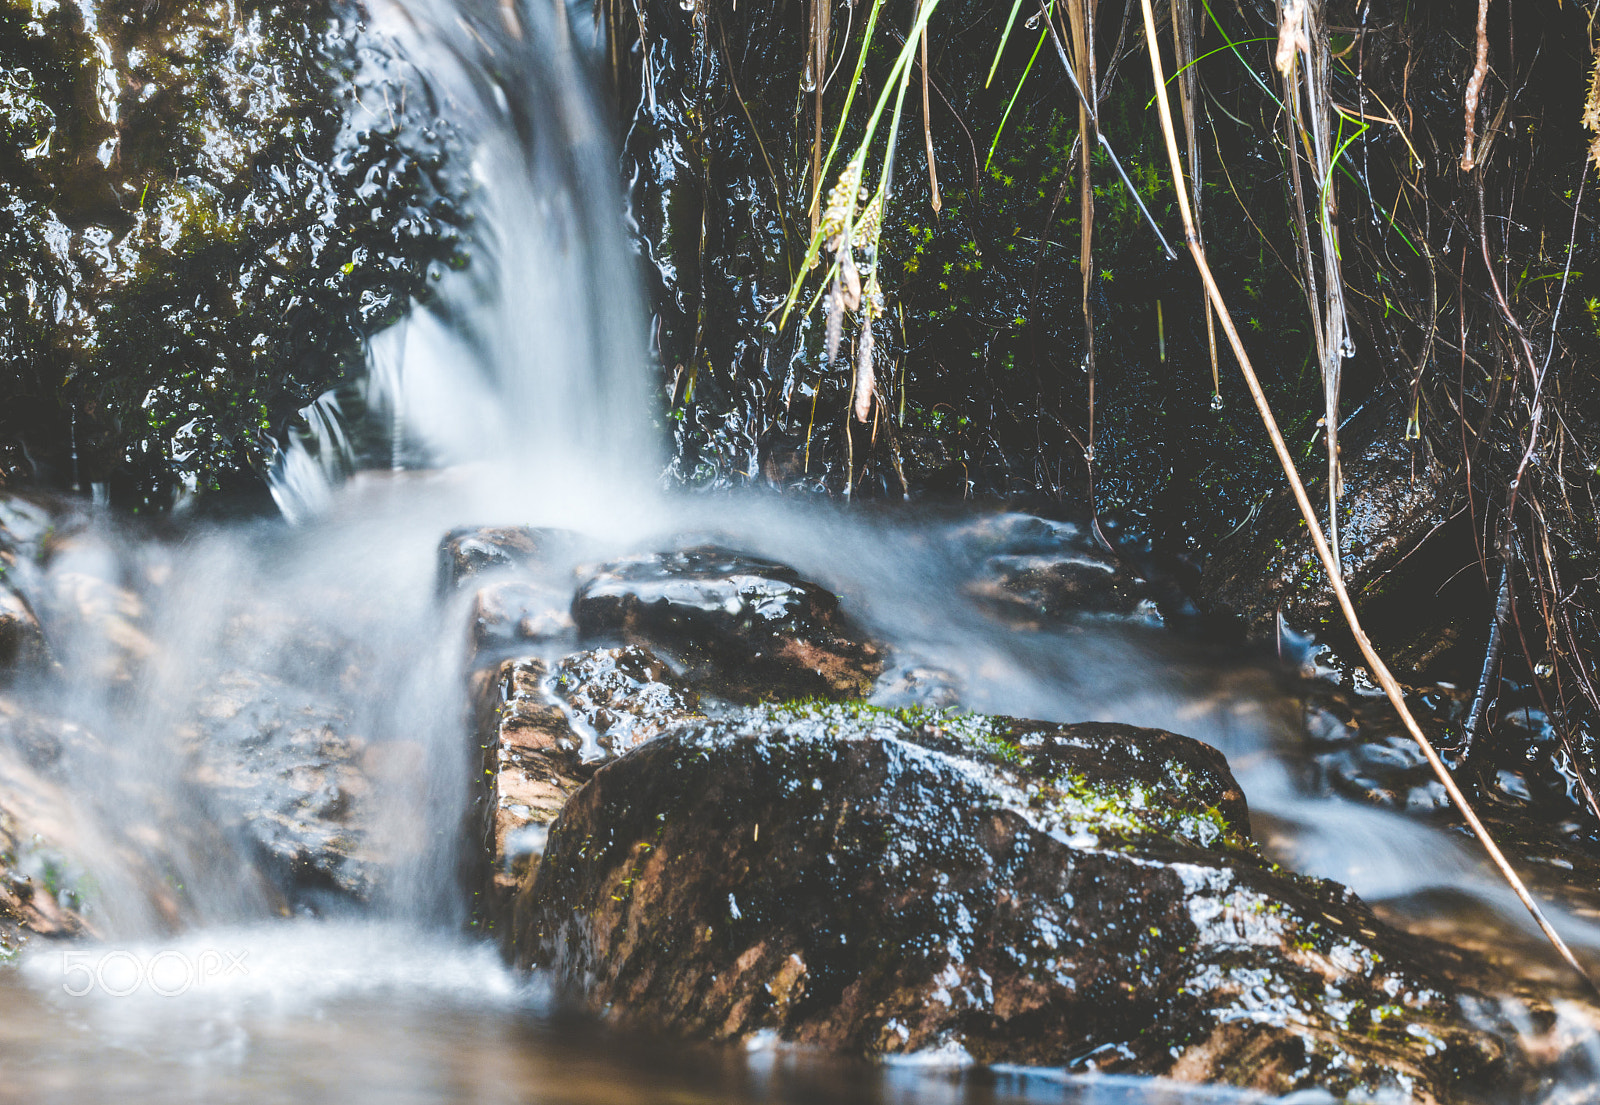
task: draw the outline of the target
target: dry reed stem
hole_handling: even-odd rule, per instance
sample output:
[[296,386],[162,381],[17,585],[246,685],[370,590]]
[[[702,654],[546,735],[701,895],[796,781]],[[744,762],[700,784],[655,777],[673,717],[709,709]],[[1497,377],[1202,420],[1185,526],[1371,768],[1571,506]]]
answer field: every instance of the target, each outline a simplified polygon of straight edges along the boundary
[[1482,89],[1487,73],[1487,40],[1486,25],[1489,0],[1479,0],[1478,17],[1476,27],[1476,48],[1474,69],[1469,80],[1465,96],[1464,150],[1460,163],[1463,171],[1472,171],[1478,162],[1474,151],[1477,113]]
[[1596,996],[1600,990],[1552,925],[1476,814],[1405,703],[1400,686],[1376,652],[1362,626],[1292,458],[1214,278],[1195,230],[1186,192],[1181,183],[1184,176],[1165,85],[1151,0],[1141,0],[1157,102],[1174,179],[1187,243],[1209,297],[1228,338],[1301,513],[1348,626],[1370,670],[1452,800],[1500,872],[1556,951]]

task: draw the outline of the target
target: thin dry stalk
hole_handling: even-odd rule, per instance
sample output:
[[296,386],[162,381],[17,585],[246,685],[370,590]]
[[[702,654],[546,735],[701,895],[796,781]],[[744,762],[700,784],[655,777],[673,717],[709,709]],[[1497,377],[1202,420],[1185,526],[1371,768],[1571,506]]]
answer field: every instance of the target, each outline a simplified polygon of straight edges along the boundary
[[[929,92],[931,81],[928,66],[928,31],[924,26],[920,44],[920,64],[922,72],[922,109],[925,143],[930,189],[930,205],[937,218],[942,209],[942,200],[938,181],[934,146],[932,137]],[[923,4],[930,0],[921,0]]]
[[812,0],[810,39],[810,49],[807,64],[807,79],[814,91],[814,138],[812,151],[811,192],[811,234],[815,235],[821,215],[823,124],[823,101],[827,75],[826,67],[829,44],[829,29],[832,0]]
[[1096,72],[1090,45],[1090,28],[1084,0],[1068,0],[1066,7],[1076,71],[1083,74],[1085,100],[1080,99],[1078,115],[1080,138],[1078,145],[1080,157],[1080,271],[1082,290],[1081,307],[1085,325],[1085,368],[1087,375],[1087,428],[1086,463],[1092,472],[1094,460],[1095,416],[1096,354],[1092,300],[1094,203],[1091,168],[1093,141],[1088,103],[1097,103]]
[[[1175,58],[1179,71],[1179,89],[1187,150],[1188,182],[1197,233],[1203,235],[1201,218],[1203,197],[1199,136],[1196,106],[1199,100],[1199,76],[1195,43],[1194,6],[1185,2],[1172,5]],[[1214,396],[1220,403],[1220,373],[1215,319],[1209,301],[1202,295],[1202,309],[1205,316],[1209,356]]]
[[[1283,78],[1291,164],[1291,182],[1320,368],[1324,387],[1324,417],[1328,462],[1328,536],[1337,564],[1339,547],[1337,501],[1342,491],[1337,440],[1340,383],[1343,358],[1353,351],[1350,343],[1336,225],[1336,207],[1333,184],[1333,150],[1330,57],[1326,17],[1321,0],[1290,0],[1281,4],[1276,64]],[[1320,256],[1313,261],[1305,201],[1298,165],[1299,148],[1306,148],[1316,178]],[[1320,270],[1321,297],[1317,293],[1318,284],[1314,267]]]
[[[1331,551],[1247,353],[1218,288],[1195,230],[1185,191],[1180,185],[1176,190],[1189,250],[1226,334],[1301,513],[1346,622],[1370,670],[1452,800],[1501,873],[1560,956],[1596,994],[1600,993],[1594,982],[1553,927],[1476,814],[1405,703],[1403,692],[1365,633]],[[1174,180],[1183,180],[1182,164],[1166,92],[1151,0],[1141,0],[1157,102]]]

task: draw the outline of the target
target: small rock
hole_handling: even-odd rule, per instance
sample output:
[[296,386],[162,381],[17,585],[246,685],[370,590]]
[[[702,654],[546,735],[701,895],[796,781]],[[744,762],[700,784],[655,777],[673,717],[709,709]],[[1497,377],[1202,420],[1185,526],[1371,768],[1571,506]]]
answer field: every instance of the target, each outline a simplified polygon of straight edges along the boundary
[[483,763],[475,800],[483,815],[479,830],[488,871],[469,878],[482,888],[484,921],[491,929],[502,925],[517,887],[530,880],[542,854],[546,833],[568,798],[603,761],[638,746],[672,725],[696,715],[697,699],[693,692],[681,686],[664,663],[645,649],[627,647],[584,651],[563,658],[553,673],[541,659],[526,657],[505,660],[495,671],[477,675],[476,716]]
[[1116,616],[1160,625],[1161,618],[1152,588],[1096,542],[1084,526],[1013,512],[985,516],[955,529],[950,538],[967,548],[979,566],[980,577],[967,586],[970,593],[1010,620],[1060,619],[1078,615]]
[[666,728],[698,714],[698,695],[682,685],[665,663],[651,653],[635,646],[584,651],[564,658],[556,669],[555,691],[569,704],[573,716],[594,732],[596,742],[611,756],[620,755],[652,738]]
[[40,624],[25,600],[10,588],[0,584],[0,673],[36,668],[47,662],[49,653]]
[[524,648],[530,642],[551,640],[571,636],[576,630],[570,612],[570,593],[539,582],[523,580],[503,580],[481,587],[474,596],[471,618],[473,646],[480,655],[504,655],[507,651]]
[[679,668],[688,682],[715,695],[738,701],[774,700],[818,696],[837,699],[866,697],[884,664],[884,647],[869,639],[840,609],[837,597],[786,566],[708,544],[674,552],[639,555],[608,563],[591,573],[579,589],[572,608],[574,620],[586,635],[615,637],[651,648]]
[[468,873],[468,879],[480,889],[482,921],[490,929],[500,928],[518,884],[537,866],[544,844],[544,832],[570,797],[593,772],[584,762],[583,740],[545,690],[549,668],[537,658],[506,659],[494,672],[480,672],[476,678],[476,727],[483,765],[476,777],[477,833],[486,870]]
[[438,554],[438,589],[441,594],[451,593],[463,587],[469,577],[493,572],[523,569],[539,566],[554,558],[572,555],[577,546],[578,536],[567,530],[521,526],[463,526],[450,531],[441,542]]

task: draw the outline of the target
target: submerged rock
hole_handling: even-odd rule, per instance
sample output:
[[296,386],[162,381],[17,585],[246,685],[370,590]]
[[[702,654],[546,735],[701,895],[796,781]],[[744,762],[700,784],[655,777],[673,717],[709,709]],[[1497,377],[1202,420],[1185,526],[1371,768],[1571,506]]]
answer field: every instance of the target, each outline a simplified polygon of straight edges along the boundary
[[338,706],[263,673],[236,671],[223,675],[198,705],[198,716],[188,734],[193,764],[189,778],[205,795],[220,823],[230,827],[253,845],[290,898],[328,889],[355,901],[369,900],[379,883],[382,860],[367,837],[375,814],[372,805],[374,751],[362,736],[351,733],[348,718]]
[[682,668],[688,681],[710,693],[741,702],[816,696],[839,699],[865,697],[884,665],[884,647],[873,641],[842,611],[837,597],[787,566],[711,545],[671,552],[639,555],[604,564],[580,586],[571,611],[581,631],[596,637],[617,637],[647,646]]
[[727,1041],[773,1032],[780,1040],[876,1055],[938,1052],[950,1057],[1227,1082],[1279,1093],[1312,1086],[1429,1101],[1517,1086],[1525,1068],[1511,1031],[1445,978],[1461,957],[1388,929],[1341,886],[1288,875],[1260,860],[1247,840],[1245,805],[1219,754],[1182,736],[1117,726],[1072,726],[816,706],[756,709],[675,729],[603,768],[569,801],[515,907],[514,946],[519,963],[548,966],[595,1011],[635,1026]]

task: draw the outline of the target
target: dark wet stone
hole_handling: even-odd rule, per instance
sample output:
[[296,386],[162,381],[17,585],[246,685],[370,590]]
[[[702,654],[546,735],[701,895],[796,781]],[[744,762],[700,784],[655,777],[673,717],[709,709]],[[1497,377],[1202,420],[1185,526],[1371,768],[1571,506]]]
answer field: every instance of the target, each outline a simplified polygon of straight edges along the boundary
[[[1435,808],[1428,798],[1438,780],[1423,754],[1385,697],[1361,694],[1310,679],[1300,687],[1313,787],[1367,803],[1417,813],[1431,813]],[[1457,737],[1448,714],[1429,706],[1423,695],[1409,695],[1409,706],[1435,748],[1448,751]],[[1435,697],[1435,703],[1448,709],[1455,700]]]
[[1154,589],[1096,541],[1086,527],[1022,513],[1002,513],[983,516],[955,529],[950,536],[977,562],[979,577],[967,589],[1011,621],[1053,620],[1079,615],[1109,615],[1161,623]]
[[570,531],[551,528],[519,526],[462,526],[450,531],[441,542],[438,553],[438,585],[441,594],[463,588],[469,577],[495,572],[512,572],[545,566],[554,559],[573,555],[580,538]]
[[975,1059],[1230,1082],[1276,1092],[1321,1085],[1338,1092],[1412,1088],[1420,1101],[1517,1084],[1523,1068],[1505,1027],[1464,1017],[1442,969],[1461,957],[1390,930],[1340,886],[1285,875],[1258,859],[1241,834],[1243,807],[1216,754],[1178,736],[1107,727],[1056,726],[818,706],[762,709],[674,730],[601,769],[570,801],[553,830],[538,875],[519,894],[515,917],[517,961],[550,967],[590,1008],[618,1022],[697,1037],[735,1041],[763,1031],[796,1043],[880,1056],[938,1050]]
[[[1421,443],[1405,439],[1406,414],[1397,400],[1378,401],[1346,427],[1341,442],[1345,490],[1339,506],[1342,567],[1347,585],[1387,661],[1399,671],[1428,669],[1441,663],[1476,627],[1456,625],[1468,607],[1456,595],[1436,597],[1441,583],[1472,558],[1470,542],[1460,550],[1468,555],[1441,572],[1430,557],[1412,554],[1452,516],[1450,468]],[[1200,579],[1200,601],[1212,611],[1237,614],[1257,636],[1272,637],[1279,611],[1289,626],[1302,631],[1337,630],[1342,623],[1333,596],[1295,503],[1286,488],[1273,494],[1256,516],[1212,551]],[[1311,498],[1326,526],[1326,492],[1312,486]],[[1416,586],[1406,585],[1406,570],[1424,573]],[[1434,540],[1441,547],[1459,534],[1449,529]]]
[[865,697],[884,665],[884,648],[872,640],[842,611],[837,597],[784,565],[710,545],[667,553],[643,554],[608,563],[593,572],[579,588],[571,612],[584,634],[619,638],[647,646],[682,669],[688,682],[710,693],[737,701],[772,700],[816,696],[831,698]]

